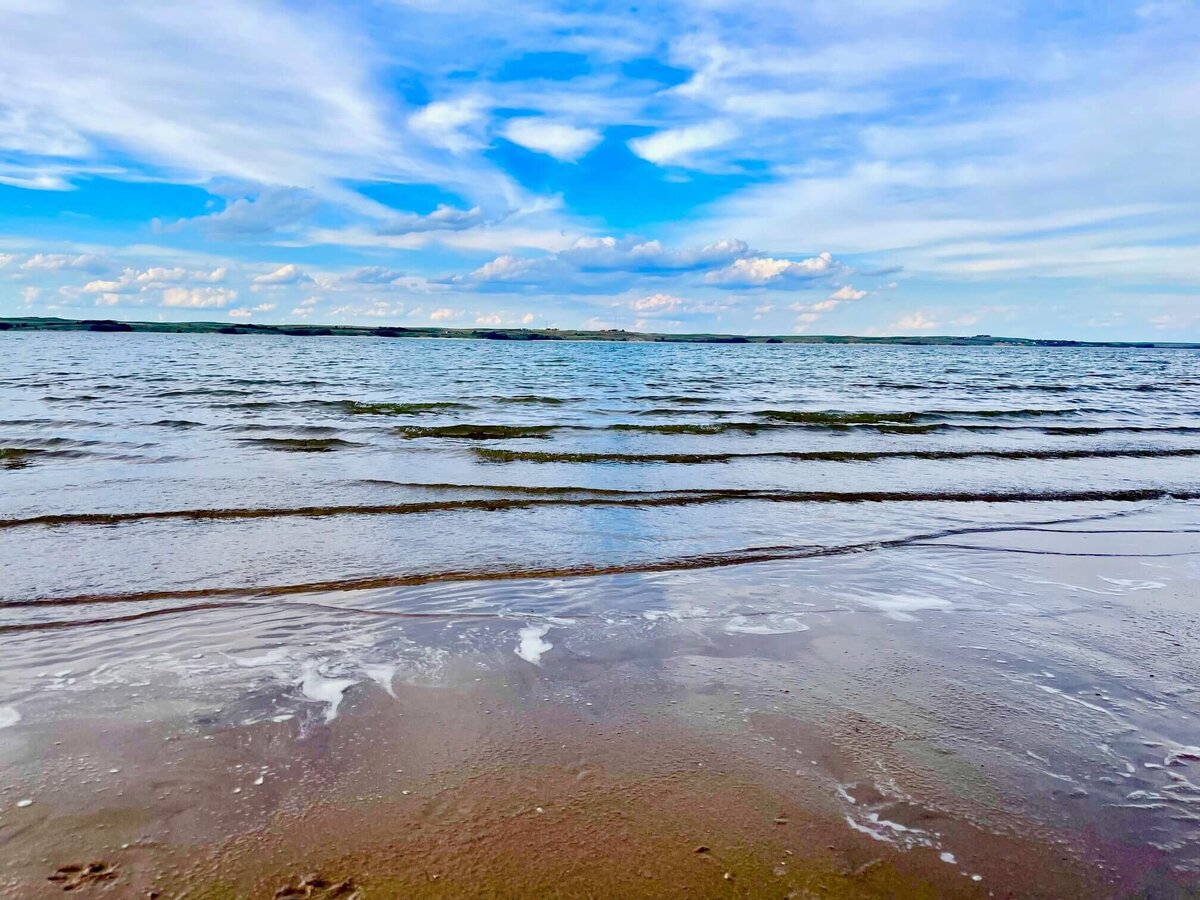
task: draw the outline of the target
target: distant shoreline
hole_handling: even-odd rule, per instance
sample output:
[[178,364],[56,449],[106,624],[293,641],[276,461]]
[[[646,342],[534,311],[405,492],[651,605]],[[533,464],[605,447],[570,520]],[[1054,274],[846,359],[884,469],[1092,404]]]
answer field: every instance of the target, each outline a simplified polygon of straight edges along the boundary
[[250,323],[203,322],[122,322],[114,320],[67,319],[50,317],[0,317],[0,333],[12,331],[81,331],[244,335],[249,334],[322,337],[443,338],[522,341],[582,341],[650,343],[741,344],[849,344],[919,346],[978,346],[1200,349],[1200,343],[1149,341],[1087,341],[1009,337],[988,335],[958,336],[748,335],[696,333],[690,334],[647,333],[619,330],[590,331],[566,329],[401,327],[397,326],[307,325],[262,325]]

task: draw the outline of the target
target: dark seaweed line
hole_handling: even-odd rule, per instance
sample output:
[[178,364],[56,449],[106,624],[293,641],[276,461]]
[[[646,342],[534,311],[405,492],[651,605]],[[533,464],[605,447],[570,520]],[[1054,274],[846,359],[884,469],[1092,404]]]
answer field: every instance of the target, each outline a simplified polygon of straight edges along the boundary
[[627,432],[668,435],[691,435],[696,436],[741,433],[750,435],[771,431],[819,430],[843,432],[870,431],[886,434],[923,434],[956,432],[979,433],[1032,432],[1064,436],[1084,436],[1104,434],[1200,434],[1200,426],[1184,425],[1143,426],[1139,425],[1049,425],[941,422],[872,421],[805,419],[782,421],[772,420],[660,424],[638,423],[616,423],[604,425],[558,424],[534,425],[510,425],[467,423],[437,426],[402,425],[395,428],[395,433],[407,439],[438,438],[473,440],[546,439],[559,432]]
[[690,464],[723,463],[743,459],[773,458],[815,462],[866,462],[890,459],[959,460],[978,458],[1013,460],[1064,460],[1098,458],[1159,458],[1200,456],[1200,448],[1171,448],[1004,450],[903,450],[881,451],[775,451],[696,453],[658,453],[551,452],[511,450],[492,448],[475,448],[474,452],[485,460],[496,462],[595,463],[657,463]]
[[931,548],[1046,556],[1100,558],[1134,558],[1139,559],[1170,558],[1200,555],[1200,550],[1157,553],[1123,553],[1044,550],[1028,548],[1018,548],[947,543],[930,543],[914,542],[911,546]]
[[311,518],[351,515],[402,515],[462,511],[490,512],[541,507],[674,507],[749,501],[784,503],[883,503],[908,502],[1005,503],[1040,502],[1135,502],[1166,499],[1189,500],[1200,499],[1199,491],[1175,491],[1160,489],[1130,489],[1113,491],[901,492],[768,491],[744,489],[730,489],[688,493],[650,493],[632,496],[534,497],[451,500],[369,505],[317,506],[282,508],[242,508],[135,511],[119,513],[77,513],[49,514],[24,518],[0,519],[0,529],[37,526],[50,527],[75,525],[100,526],[159,520],[220,521],[294,517]]
[[[745,548],[717,553],[602,565],[582,564],[572,566],[419,572],[277,585],[201,588],[35,598],[20,600],[0,600],[0,609],[12,609],[122,603],[139,603],[176,600],[234,600],[265,599],[299,594],[372,590],[440,583],[542,579],[585,578],[627,574],[647,574],[722,568],[759,563],[833,557],[915,546],[945,546],[927,542],[966,535],[1039,531],[1041,527],[1091,521],[1105,516],[1076,516],[1023,525],[962,527],[929,532],[898,538],[843,545],[789,545]],[[29,630],[32,624],[0,626],[0,633],[15,630]],[[170,614],[178,607],[144,614]]]

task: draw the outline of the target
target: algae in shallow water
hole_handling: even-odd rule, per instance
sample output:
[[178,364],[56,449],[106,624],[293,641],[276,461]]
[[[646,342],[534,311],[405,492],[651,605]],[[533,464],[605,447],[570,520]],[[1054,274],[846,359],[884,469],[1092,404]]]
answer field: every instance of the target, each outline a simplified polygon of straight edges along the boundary
[[441,437],[474,440],[483,440],[521,438],[546,438],[555,430],[555,426],[526,426],[471,424],[460,424],[441,426],[402,426],[396,430],[405,438]]
[[335,438],[260,438],[256,439],[243,439],[244,443],[254,444],[268,449],[287,452],[330,452],[356,446],[353,442]]
[[474,408],[468,404],[455,402],[412,402],[408,403],[390,402],[370,402],[346,401],[343,406],[346,412],[353,415],[418,415],[423,413],[469,409]]

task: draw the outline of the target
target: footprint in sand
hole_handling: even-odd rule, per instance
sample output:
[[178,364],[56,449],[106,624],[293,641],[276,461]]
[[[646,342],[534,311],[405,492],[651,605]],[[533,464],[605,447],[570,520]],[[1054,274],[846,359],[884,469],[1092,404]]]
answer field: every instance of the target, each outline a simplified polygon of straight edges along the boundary
[[114,880],[117,876],[116,867],[104,862],[93,862],[85,865],[73,864],[59,867],[52,875],[48,876],[48,880],[60,886],[63,891],[74,891],[92,884]]
[[333,881],[317,875],[309,875],[279,889],[275,893],[275,900],[361,900],[362,895],[360,889],[349,879],[342,881]]

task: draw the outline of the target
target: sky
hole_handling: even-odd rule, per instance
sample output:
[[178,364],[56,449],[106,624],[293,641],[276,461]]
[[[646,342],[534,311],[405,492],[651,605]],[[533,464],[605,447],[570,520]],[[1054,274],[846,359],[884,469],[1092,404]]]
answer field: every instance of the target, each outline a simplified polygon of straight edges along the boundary
[[205,4],[134,0],[0,0],[0,315],[282,323],[541,327],[778,334],[983,334],[1104,340],[1200,340],[1200,0],[790,0],[665,2],[421,0],[206,0]]

